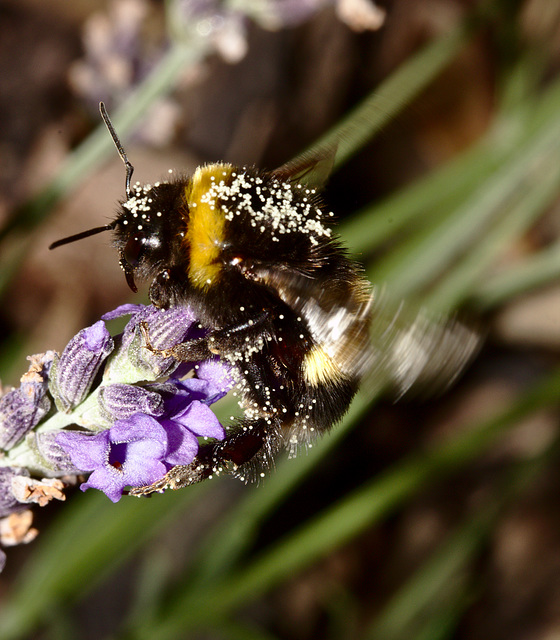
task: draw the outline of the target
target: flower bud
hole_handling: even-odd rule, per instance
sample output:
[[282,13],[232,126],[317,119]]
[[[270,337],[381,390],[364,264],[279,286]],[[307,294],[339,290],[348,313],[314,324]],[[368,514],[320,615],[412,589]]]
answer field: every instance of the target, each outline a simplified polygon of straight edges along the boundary
[[99,393],[98,400],[100,408],[102,412],[108,420],[114,420],[128,418],[136,413],[143,413],[148,415],[157,416],[162,415],[164,411],[164,400],[160,394],[143,387],[136,386],[128,384],[122,384],[116,383],[101,388]]
[[113,349],[114,343],[103,321],[99,321],[93,325],[79,332],[68,344],[60,357],[53,364],[50,382],[50,390],[60,411],[68,412],[75,407],[84,399],[92,384],[100,368]]
[[28,372],[22,376],[20,387],[10,391],[0,398],[0,447],[6,450],[10,449],[22,439],[29,431],[33,429],[48,412],[51,406],[51,401],[47,395],[48,381],[48,376],[55,354],[52,350],[44,353],[28,357],[31,363]]

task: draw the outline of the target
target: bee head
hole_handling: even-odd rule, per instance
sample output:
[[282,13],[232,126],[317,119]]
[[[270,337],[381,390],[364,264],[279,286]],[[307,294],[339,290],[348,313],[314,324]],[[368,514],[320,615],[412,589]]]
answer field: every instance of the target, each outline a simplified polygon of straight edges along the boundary
[[135,275],[143,279],[157,275],[173,262],[172,256],[177,242],[177,229],[181,229],[181,195],[182,185],[178,183],[157,183],[153,185],[142,185],[138,183],[131,188],[128,199],[122,203],[120,212],[111,227],[114,231],[115,244],[119,254],[120,265],[125,274],[126,280],[131,290],[136,292]]
[[126,198],[121,204],[121,209],[116,219],[109,224],[87,230],[58,240],[50,245],[51,249],[86,238],[104,231],[113,231],[121,266],[131,291],[136,292],[135,274],[143,278],[157,273],[160,279],[165,271],[164,265],[170,264],[171,245],[176,244],[177,217],[181,218],[180,201],[181,183],[164,183],[152,185],[131,184],[131,179],[134,169],[127,156],[105,108],[104,104],[100,103],[101,115],[126,168],[125,190]]

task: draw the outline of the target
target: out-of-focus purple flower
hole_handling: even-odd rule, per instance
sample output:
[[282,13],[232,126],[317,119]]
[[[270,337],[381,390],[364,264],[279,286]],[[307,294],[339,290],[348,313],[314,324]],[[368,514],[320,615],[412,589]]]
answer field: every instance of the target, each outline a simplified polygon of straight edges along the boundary
[[265,28],[276,29],[295,26],[304,22],[312,17],[315,13],[328,6],[335,6],[338,18],[347,24],[352,29],[358,31],[379,29],[382,25],[385,17],[385,11],[377,6],[374,0],[267,0],[257,5],[255,12],[250,15]]
[[19,442],[29,431],[35,427],[48,412],[52,403],[47,395],[48,376],[54,357],[54,351],[49,351],[44,354],[33,355],[28,358],[31,362],[28,372],[22,376],[20,387],[10,391],[0,398],[0,448],[9,449]]
[[182,31],[191,33],[201,40],[205,41],[229,63],[235,63],[241,60],[246,54],[248,48],[247,41],[247,13],[238,7],[228,6],[228,3],[217,0],[176,0],[173,7],[176,21]]
[[283,27],[295,26],[304,22],[320,9],[334,4],[334,0],[269,0],[263,4],[266,17],[263,26],[276,29]]
[[[148,0],[112,0],[100,11],[93,14],[85,21],[83,29],[83,57],[71,65],[69,75],[70,86],[86,104],[93,115],[98,113],[99,101],[105,102],[110,111],[124,100],[153,70],[169,47],[169,39],[162,33],[158,43],[153,21],[154,8]],[[142,126],[136,129],[134,137],[155,145],[163,146],[169,143],[176,132],[182,111],[174,99],[168,96],[162,96],[153,103],[143,119]]]
[[67,345],[59,359],[55,360],[52,366],[50,382],[50,390],[60,411],[67,412],[75,407],[84,399],[92,385],[97,374],[104,361],[114,348],[114,342],[107,329],[104,322],[100,320],[93,325],[79,332]]
[[145,20],[149,13],[149,4],[144,0],[115,0],[108,4],[107,10],[95,13],[85,22],[83,37],[84,57],[72,65],[70,72],[70,81],[73,89],[90,103],[93,111],[101,100],[111,104],[124,98],[132,88],[142,80],[157,61],[161,52],[152,47],[148,49],[143,34]]

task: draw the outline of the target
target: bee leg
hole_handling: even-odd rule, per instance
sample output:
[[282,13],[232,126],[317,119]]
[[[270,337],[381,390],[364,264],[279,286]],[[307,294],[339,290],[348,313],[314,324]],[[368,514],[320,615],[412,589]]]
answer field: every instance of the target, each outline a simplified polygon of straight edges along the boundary
[[[264,347],[264,342],[270,334],[266,326],[271,321],[271,316],[270,312],[266,310],[262,310],[259,314],[244,322],[219,329],[212,332],[203,339],[207,343],[210,356],[230,353],[237,351],[241,353],[245,351],[249,345],[253,348],[260,340]],[[181,345],[177,345],[178,348],[175,355],[176,359],[187,360],[181,350]]]
[[165,349],[159,349],[153,346],[150,338],[148,326],[147,322],[141,322],[140,327],[144,340],[144,347],[153,354],[159,357],[172,357],[181,362],[196,361],[206,360],[213,357],[213,353],[209,348],[208,343],[206,338],[201,338],[178,344]]
[[280,438],[276,435],[278,431],[265,420],[260,418],[252,421],[244,421],[241,426],[231,433],[221,442],[202,445],[192,463],[188,465],[178,465],[174,467],[161,479],[150,485],[133,488],[129,491],[129,495],[140,496],[145,496],[155,492],[162,492],[166,489],[180,489],[202,481],[214,475],[227,474],[232,474],[245,480],[250,480],[246,472],[250,472],[256,468],[262,469],[269,465],[273,455],[280,446]]
[[158,349],[153,346],[150,339],[148,326],[146,322],[140,323],[140,328],[145,342],[144,347],[154,354],[160,357],[172,357],[181,362],[198,361],[208,359],[232,350],[242,350],[249,343],[253,343],[266,332],[263,326],[271,319],[268,311],[264,310],[254,318],[239,324],[229,326],[211,333],[205,337],[181,343],[165,349]]
[[[272,414],[262,415],[244,419],[231,430],[223,441],[200,445],[198,454],[190,465],[176,465],[161,479],[150,485],[134,488],[129,491],[130,495],[141,496],[170,489],[178,489],[197,483],[214,475],[231,474],[245,480],[253,479],[257,472],[267,468],[283,442],[281,435],[281,426]],[[267,336],[266,325],[270,318],[270,313],[265,310],[249,321],[228,327],[214,332],[205,338],[182,343],[166,349],[155,349],[151,343],[147,326],[144,322],[140,325],[147,349],[159,356],[172,357],[179,361],[205,360],[215,354],[228,353],[235,349],[243,350],[248,342],[254,346],[256,339],[264,340],[263,335]],[[267,398],[264,394],[258,405],[263,406],[267,405]]]

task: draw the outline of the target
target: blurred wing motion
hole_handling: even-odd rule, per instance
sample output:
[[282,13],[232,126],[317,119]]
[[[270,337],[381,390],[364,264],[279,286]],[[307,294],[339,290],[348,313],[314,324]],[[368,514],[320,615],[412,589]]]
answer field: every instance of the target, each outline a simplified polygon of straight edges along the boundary
[[399,398],[410,390],[416,393],[431,394],[442,392],[454,382],[466,365],[475,356],[480,344],[480,335],[452,316],[432,312],[426,308],[392,300],[386,292],[375,290],[371,310],[371,364],[363,382],[365,386],[386,386]]

